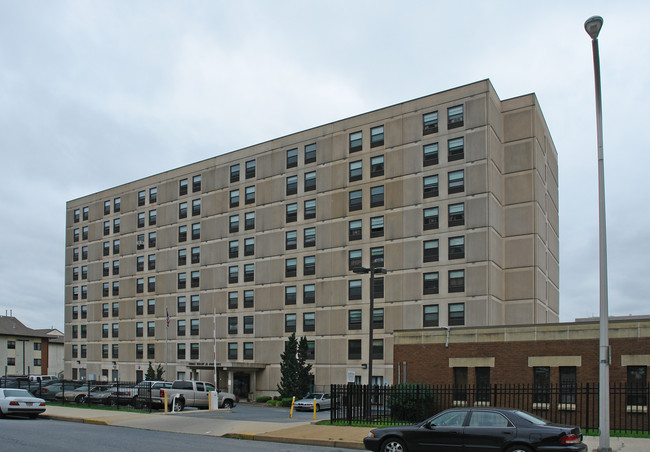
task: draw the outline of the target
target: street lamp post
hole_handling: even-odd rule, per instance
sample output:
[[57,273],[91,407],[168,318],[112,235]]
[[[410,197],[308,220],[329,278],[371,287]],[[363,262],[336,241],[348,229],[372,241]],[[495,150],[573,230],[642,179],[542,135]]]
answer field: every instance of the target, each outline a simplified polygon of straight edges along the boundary
[[599,322],[600,330],[599,359],[599,443],[598,452],[611,452],[610,437],[609,373],[610,353],[608,334],[608,293],[607,270],[606,222],[604,176],[603,136],[602,127],[602,105],[598,37],[603,24],[603,19],[599,16],[591,16],[584,25],[586,31],[592,39],[592,46],[594,67],[597,128],[598,170],[599,216],[599,270],[600,292],[600,315]]
[[388,272],[382,267],[383,262],[383,258],[376,258],[371,264],[370,268],[364,267],[357,267],[353,268],[353,273],[364,274],[370,273],[369,321],[369,345],[368,368],[368,384],[370,388],[372,386],[373,370],[373,329],[374,299],[374,282],[376,273],[385,274]]

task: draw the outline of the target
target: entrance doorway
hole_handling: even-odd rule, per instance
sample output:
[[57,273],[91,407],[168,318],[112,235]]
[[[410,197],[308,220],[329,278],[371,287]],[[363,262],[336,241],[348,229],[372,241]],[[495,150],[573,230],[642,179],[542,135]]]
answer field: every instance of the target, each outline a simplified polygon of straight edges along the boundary
[[235,372],[233,376],[233,391],[236,396],[243,400],[247,400],[250,392],[250,374],[246,373],[239,372]]

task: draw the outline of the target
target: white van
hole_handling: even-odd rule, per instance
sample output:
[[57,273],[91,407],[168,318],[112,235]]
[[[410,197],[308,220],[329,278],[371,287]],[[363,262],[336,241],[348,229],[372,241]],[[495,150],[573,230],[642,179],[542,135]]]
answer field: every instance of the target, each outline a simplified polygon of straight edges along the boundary
[[58,379],[55,375],[30,375],[28,379],[32,382],[36,382],[40,381],[44,382]]

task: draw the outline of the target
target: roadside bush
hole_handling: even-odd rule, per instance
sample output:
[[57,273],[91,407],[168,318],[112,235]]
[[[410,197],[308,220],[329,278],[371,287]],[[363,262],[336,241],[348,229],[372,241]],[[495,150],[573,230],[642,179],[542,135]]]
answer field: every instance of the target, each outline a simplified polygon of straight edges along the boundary
[[281,401],[281,405],[279,406],[286,407],[291,407],[293,398],[283,398]]
[[281,405],[281,401],[277,400],[268,400],[266,403],[267,406],[275,407],[279,407]]
[[431,388],[426,386],[406,383],[395,385],[394,390],[387,400],[388,404],[391,410],[391,414],[393,419],[402,421],[415,422],[421,421],[432,414],[435,403],[435,393]]
[[271,398],[270,396],[260,396],[256,398],[256,403],[265,403],[272,399]]

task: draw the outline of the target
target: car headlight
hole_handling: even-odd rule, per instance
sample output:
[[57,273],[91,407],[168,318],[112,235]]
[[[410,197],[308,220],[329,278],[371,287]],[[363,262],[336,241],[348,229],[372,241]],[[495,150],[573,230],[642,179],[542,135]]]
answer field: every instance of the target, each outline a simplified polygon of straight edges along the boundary
[[373,432],[372,431],[368,433],[367,436],[369,438],[374,438],[375,436]]

